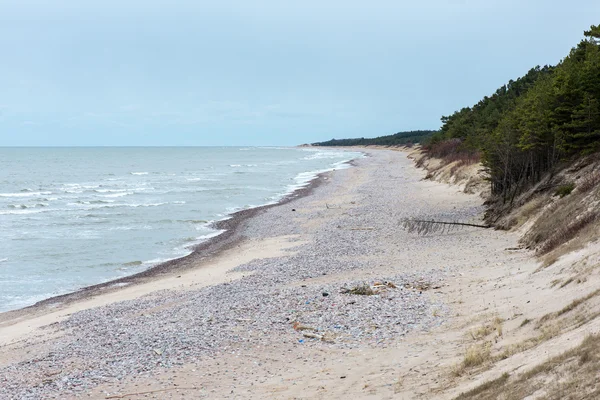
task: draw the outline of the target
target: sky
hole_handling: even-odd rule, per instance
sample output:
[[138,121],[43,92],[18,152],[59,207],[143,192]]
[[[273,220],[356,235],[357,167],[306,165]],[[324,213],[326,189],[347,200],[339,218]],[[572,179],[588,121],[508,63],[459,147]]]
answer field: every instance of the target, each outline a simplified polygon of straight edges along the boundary
[[583,37],[583,31],[593,24],[600,24],[600,1],[596,0],[364,0],[193,0],[85,0],[0,0],[0,146],[148,146],[293,145],[337,138],[381,136],[399,131],[440,128],[440,117],[473,104],[507,82],[525,74],[532,66],[558,63]]

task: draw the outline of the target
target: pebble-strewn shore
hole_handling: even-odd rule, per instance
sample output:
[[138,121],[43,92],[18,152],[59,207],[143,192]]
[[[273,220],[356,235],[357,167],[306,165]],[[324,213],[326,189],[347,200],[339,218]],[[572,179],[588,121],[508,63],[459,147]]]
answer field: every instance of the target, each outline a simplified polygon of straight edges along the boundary
[[[338,171],[321,178],[325,180],[312,194],[266,210],[241,224],[239,228],[244,240],[255,241],[276,236],[289,236],[299,244],[287,256],[257,260],[234,269],[249,272],[243,278],[214,286],[184,291],[161,291],[136,299],[76,313],[65,321],[48,328],[66,332],[42,346],[33,338],[27,338],[17,346],[25,352],[35,343],[30,354],[0,368],[0,399],[42,399],[84,395],[92,388],[100,384],[151,375],[157,371],[191,362],[207,356],[217,357],[230,349],[251,347],[253,343],[275,341],[291,346],[332,346],[344,348],[391,346],[410,331],[426,329],[443,323],[448,310],[435,293],[443,285],[446,275],[456,273],[455,266],[443,264],[443,256],[433,254],[461,240],[476,240],[458,233],[420,238],[402,231],[398,223],[402,218],[424,216],[466,221],[476,218],[481,211],[476,200],[442,204],[418,190],[422,173],[414,169],[402,152],[376,151],[370,157],[357,160],[354,168]],[[365,283],[375,288],[376,295],[360,295],[344,292]],[[432,256],[412,259],[410,254],[418,251]]]

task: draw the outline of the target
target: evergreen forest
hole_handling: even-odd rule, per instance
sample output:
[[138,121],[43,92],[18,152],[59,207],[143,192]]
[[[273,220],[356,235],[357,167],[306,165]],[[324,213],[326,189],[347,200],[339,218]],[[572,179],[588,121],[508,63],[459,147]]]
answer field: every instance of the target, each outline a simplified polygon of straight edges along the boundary
[[584,37],[557,66],[532,67],[524,76],[509,82],[471,107],[465,107],[451,115],[442,117],[442,126],[440,131],[432,137],[424,147],[431,156],[471,159],[480,157],[489,174],[492,193],[504,202],[512,202],[515,196],[538,182],[546,173],[551,173],[565,161],[600,151],[600,24],[584,32]]

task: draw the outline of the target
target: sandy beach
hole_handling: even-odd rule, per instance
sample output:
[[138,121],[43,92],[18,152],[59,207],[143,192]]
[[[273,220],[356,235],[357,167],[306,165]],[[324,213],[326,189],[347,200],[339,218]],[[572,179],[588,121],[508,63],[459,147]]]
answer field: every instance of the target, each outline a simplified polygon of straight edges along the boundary
[[[310,188],[281,204],[252,211],[250,215],[234,219],[226,241],[149,274],[101,286],[70,297],[51,299],[34,307],[0,315],[0,399],[141,398],[282,398],[449,398],[503,371],[501,365],[472,380],[456,381],[448,372],[460,361],[466,346],[465,332],[471,326],[501,315],[506,327],[519,324],[524,315],[553,309],[549,291],[528,299],[532,272],[538,264],[527,251],[518,248],[516,234],[469,227],[449,233],[421,236],[403,231],[400,225],[403,218],[431,218],[469,222],[479,221],[483,210],[481,197],[461,193],[453,186],[422,180],[426,173],[416,168],[402,151],[368,149],[368,157],[354,161],[355,167],[324,174]],[[353,294],[352,290],[367,284],[376,291],[375,295]]]

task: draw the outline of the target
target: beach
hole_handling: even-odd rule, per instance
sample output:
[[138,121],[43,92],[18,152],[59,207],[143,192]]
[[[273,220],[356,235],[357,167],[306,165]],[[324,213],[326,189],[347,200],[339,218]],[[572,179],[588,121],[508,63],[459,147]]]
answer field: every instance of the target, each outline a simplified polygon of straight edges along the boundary
[[[483,210],[481,197],[461,193],[453,186],[422,180],[427,172],[417,169],[403,151],[366,149],[367,157],[355,160],[352,168],[321,174],[310,186],[276,204],[238,213],[218,227],[228,232],[209,241],[188,257],[165,264],[151,271],[45,301],[36,306],[0,315],[0,398],[45,398],[341,398],[350,395],[359,398],[447,398],[461,389],[448,386],[448,370],[463,356],[465,327],[493,315],[514,316],[540,304],[516,303],[525,290],[526,275],[537,263],[527,251],[518,248],[516,234],[474,227],[422,236],[402,230],[401,223],[405,217],[468,222],[480,221]],[[372,295],[354,294],[367,283]],[[510,293],[501,292],[505,281],[512,281]]]

